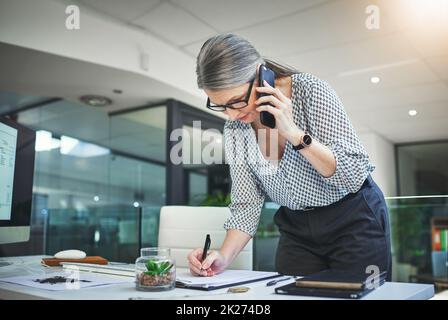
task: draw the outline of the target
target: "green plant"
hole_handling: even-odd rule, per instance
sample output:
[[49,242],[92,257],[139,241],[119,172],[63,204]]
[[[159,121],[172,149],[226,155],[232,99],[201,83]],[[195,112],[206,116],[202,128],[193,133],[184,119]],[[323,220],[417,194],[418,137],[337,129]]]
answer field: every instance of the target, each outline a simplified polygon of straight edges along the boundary
[[418,268],[419,272],[430,272],[431,268],[431,249],[430,218],[433,214],[434,206],[425,199],[404,199],[391,202],[389,202],[389,210],[391,219],[392,243],[394,253],[398,262],[412,265]]
[[200,203],[200,206],[210,206],[225,207],[229,205],[231,201],[230,194],[225,195],[221,192],[219,192],[214,195],[212,195],[208,194],[204,200]]
[[159,263],[157,261],[153,260],[147,260],[146,265],[147,271],[143,272],[147,275],[161,275],[169,272],[170,270],[173,266],[174,265],[167,261]]

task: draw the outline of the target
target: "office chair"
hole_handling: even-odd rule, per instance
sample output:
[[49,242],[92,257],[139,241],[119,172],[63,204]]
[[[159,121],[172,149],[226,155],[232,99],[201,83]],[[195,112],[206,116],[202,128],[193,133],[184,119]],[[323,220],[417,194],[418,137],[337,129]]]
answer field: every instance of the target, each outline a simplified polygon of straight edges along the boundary
[[[161,208],[158,241],[158,246],[161,247],[171,248],[171,256],[175,259],[177,267],[184,267],[188,268],[187,256],[192,249],[204,246],[206,234],[210,234],[211,240],[210,250],[218,250],[220,247],[225,237],[226,231],[223,227],[224,222],[230,215],[230,210],[226,207],[202,207],[180,206],[165,206]],[[228,269],[252,270],[253,266],[253,240],[251,239],[245,247],[235,259]]]

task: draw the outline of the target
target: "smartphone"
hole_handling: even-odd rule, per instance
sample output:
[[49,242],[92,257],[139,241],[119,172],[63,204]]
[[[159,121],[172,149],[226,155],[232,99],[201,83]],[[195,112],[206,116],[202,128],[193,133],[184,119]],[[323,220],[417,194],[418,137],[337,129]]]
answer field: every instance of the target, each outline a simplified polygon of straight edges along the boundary
[[[259,69],[259,87],[264,86],[264,80],[267,81],[270,86],[275,87],[275,75],[273,71],[268,68],[264,65],[261,65]],[[266,111],[262,111],[261,113],[260,111],[260,120],[263,125],[271,128],[275,128],[276,125],[275,118],[273,115]],[[265,93],[258,93],[258,98],[264,96],[270,95],[271,94]]]

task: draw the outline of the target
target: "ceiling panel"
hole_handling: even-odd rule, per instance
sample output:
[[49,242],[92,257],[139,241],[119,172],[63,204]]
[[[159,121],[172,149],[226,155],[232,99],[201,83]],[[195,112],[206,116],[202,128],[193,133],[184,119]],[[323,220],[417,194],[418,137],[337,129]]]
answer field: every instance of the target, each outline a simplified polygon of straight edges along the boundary
[[372,128],[386,137],[396,143],[413,142],[424,141],[439,140],[443,137],[447,137],[447,118],[442,118],[440,119],[436,119],[414,122],[406,120],[398,122],[383,124],[378,122],[371,125]]
[[146,28],[150,31],[176,45],[181,46],[203,38],[214,35],[216,31],[210,27],[182,9],[167,2],[164,2],[153,10],[141,17],[133,21],[133,24]]
[[156,6],[162,1],[158,0],[125,0],[127,1],[119,0],[77,0],[81,3],[102,13],[106,14],[115,18],[126,22],[131,20],[137,18],[146,12],[152,9]]
[[448,85],[441,81],[437,81],[437,82],[397,88],[384,88],[383,90],[376,92],[373,90],[357,94],[347,94],[342,97],[343,102],[347,109],[354,110],[373,110],[377,111],[386,110],[393,107],[405,106],[414,107],[419,107],[434,102],[448,102]]
[[448,80],[448,53],[447,55],[434,57],[425,59],[426,62],[429,66],[441,79]]
[[296,67],[302,71],[314,73],[321,76],[328,75],[335,75],[348,72],[355,72],[359,70],[394,64],[404,61],[415,59],[419,57],[416,51],[404,37],[398,32],[393,34],[359,41],[327,48],[310,51],[305,53],[287,56],[280,56],[281,60]]
[[390,17],[394,19],[395,23],[404,29],[417,28],[421,30],[426,30],[447,25],[446,17],[448,16],[448,2],[444,0],[379,0],[378,3],[382,9],[384,9]]
[[[448,25],[442,28],[431,31],[416,29],[409,30],[405,32],[406,36],[412,44],[423,57],[429,57],[447,54],[448,50]],[[447,24],[448,22],[448,14],[446,17]]]
[[[365,118],[365,123],[370,126],[375,127],[382,126],[386,131],[397,123],[404,122],[414,125],[416,129],[419,128],[419,124],[422,122],[426,122],[434,120],[447,119],[448,121],[448,101],[444,102],[438,102],[415,106],[408,106],[404,105],[392,108],[389,108],[381,110],[364,110],[361,112],[352,112],[353,116],[357,117],[361,116]],[[418,113],[416,116],[410,116],[408,113],[410,109],[416,109]]]
[[330,0],[284,0],[280,1],[264,0],[228,0],[224,1],[220,0],[170,0],[182,7],[186,10],[199,17],[210,25],[214,26],[219,32],[223,32],[240,29],[251,25],[258,24],[300,11],[304,10],[311,7],[315,7]]
[[381,22],[381,26],[379,30],[368,30],[365,25],[365,20],[367,16],[364,12],[366,8],[372,1],[363,0],[359,1],[346,0],[344,1],[333,1],[312,9],[280,19],[278,19],[259,25],[239,30],[238,33],[247,38],[255,45],[262,55],[271,56],[276,56],[309,51],[359,40],[388,34],[398,30],[395,24],[386,16],[382,16]]
[[195,58],[198,55],[201,48],[204,43],[207,39],[208,38],[205,38],[198,41],[192,43],[188,45],[182,47],[181,49],[188,54]]
[[381,6],[387,13],[403,31],[403,33],[423,57],[446,54],[448,51],[448,42],[441,39],[448,39],[448,1],[444,0],[397,0],[393,1],[387,0],[381,0]]
[[[382,68],[372,68],[364,71],[362,70],[353,74],[340,75],[329,77],[322,77],[331,84],[341,96],[354,93],[356,94],[364,92],[373,93],[381,96],[384,89],[391,88],[396,88],[414,85],[416,84],[434,82],[440,80],[435,73],[422,61],[415,60],[405,64],[399,65],[394,65]],[[371,83],[370,79],[372,76],[376,76],[380,78],[380,82],[376,84]]]

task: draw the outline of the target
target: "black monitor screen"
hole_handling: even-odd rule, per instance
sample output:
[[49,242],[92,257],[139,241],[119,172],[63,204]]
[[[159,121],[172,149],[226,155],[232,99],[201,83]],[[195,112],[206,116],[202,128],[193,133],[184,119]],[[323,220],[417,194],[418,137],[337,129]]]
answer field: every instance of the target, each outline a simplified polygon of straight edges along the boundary
[[34,170],[35,148],[35,132],[8,119],[0,118],[0,226],[29,226],[31,211],[32,191]]

